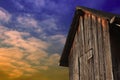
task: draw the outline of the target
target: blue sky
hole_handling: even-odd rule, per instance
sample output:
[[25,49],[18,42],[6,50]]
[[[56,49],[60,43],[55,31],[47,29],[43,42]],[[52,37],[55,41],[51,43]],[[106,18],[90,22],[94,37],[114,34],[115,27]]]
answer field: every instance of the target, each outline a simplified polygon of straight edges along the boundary
[[[30,15],[28,16],[30,16],[39,22],[39,25],[42,26],[43,29],[44,27],[47,33],[52,35],[53,34],[59,33],[62,34],[67,34],[67,33],[69,29],[70,24],[72,20],[72,19],[75,9],[76,6],[85,6],[91,8],[96,9],[113,13],[117,13],[118,14],[120,13],[119,9],[120,7],[119,5],[120,1],[118,0],[89,0],[71,0],[67,1],[67,0],[36,0],[0,0],[0,6],[9,12],[9,13],[13,15],[13,18],[19,15],[24,16]],[[37,35],[33,35],[35,36],[38,35],[34,32],[32,33]],[[12,21],[11,24],[17,22]],[[49,27],[48,28],[48,29],[45,28]],[[47,21],[49,22],[44,22]],[[52,24],[53,23],[55,24]]]
[[[71,24],[75,9],[76,6],[84,6],[86,7],[104,11],[113,13],[120,14],[120,4],[119,6],[120,1],[118,0],[68,0],[0,0],[0,72],[1,70],[10,77],[15,77],[17,78],[28,73],[25,75],[30,75],[40,70],[47,70],[50,66],[54,66],[58,64],[59,60],[63,47],[65,43],[66,37]],[[22,66],[20,68],[19,64],[20,65]],[[14,63],[15,65],[12,64]]]

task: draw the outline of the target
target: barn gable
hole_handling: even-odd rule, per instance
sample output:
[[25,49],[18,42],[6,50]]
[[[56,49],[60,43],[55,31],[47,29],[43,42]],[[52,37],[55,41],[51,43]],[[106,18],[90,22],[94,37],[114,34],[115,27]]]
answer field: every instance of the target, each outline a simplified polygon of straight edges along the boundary
[[108,13],[106,13],[92,9],[91,9],[84,7],[77,7],[75,12],[73,20],[69,31],[65,45],[63,51],[60,61],[60,66],[64,66],[68,67],[69,63],[69,61],[68,60],[71,48],[72,47],[76,32],[78,29],[79,22],[79,18],[80,16],[84,16],[86,14],[92,14],[94,16],[105,19],[106,20],[110,23],[108,24],[114,24],[118,26],[119,26],[120,22],[120,20],[119,15],[112,14]]

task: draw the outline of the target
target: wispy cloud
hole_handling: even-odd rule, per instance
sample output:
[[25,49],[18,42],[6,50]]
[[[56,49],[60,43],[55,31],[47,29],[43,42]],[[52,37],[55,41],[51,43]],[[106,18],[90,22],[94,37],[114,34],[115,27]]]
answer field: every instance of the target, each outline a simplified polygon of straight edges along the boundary
[[57,24],[57,20],[56,20],[53,18],[50,18],[46,19],[40,22],[40,24],[44,30],[49,30],[49,31],[53,30],[57,30],[58,28]]
[[4,22],[2,21],[8,22],[10,20],[11,16],[6,10],[0,7],[0,22]]
[[38,22],[34,19],[30,17],[25,16],[23,17],[24,16],[20,16],[16,18],[18,19],[17,20],[19,24],[20,25],[26,27],[37,27],[38,26]]
[[14,0],[10,0],[14,3],[14,5],[16,8],[21,10],[25,8],[24,5],[23,6],[20,2],[19,4],[19,0],[18,1]]
[[66,39],[65,35],[59,34],[55,34],[57,35],[53,35],[49,38],[52,40],[58,42],[56,43],[61,43],[62,45],[65,44]]

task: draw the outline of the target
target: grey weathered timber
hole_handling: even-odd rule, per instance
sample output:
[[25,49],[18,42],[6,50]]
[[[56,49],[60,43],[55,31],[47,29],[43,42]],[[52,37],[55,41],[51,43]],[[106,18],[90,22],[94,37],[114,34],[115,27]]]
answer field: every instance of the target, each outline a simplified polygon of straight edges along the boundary
[[104,39],[104,44],[105,56],[104,54],[105,58],[105,62],[106,74],[106,80],[113,80],[112,66],[111,54],[110,47],[110,43],[109,30],[109,26],[108,21],[104,20],[102,20],[103,34],[103,39],[104,37],[103,41]]
[[99,11],[83,7],[77,7],[73,21],[68,35],[60,62],[60,65],[69,67],[69,74],[70,80],[120,80],[120,56],[119,52],[120,48],[120,27],[115,24],[119,24],[120,19],[119,16],[112,14]]
[[97,39],[98,35],[97,30],[97,25],[96,16],[93,15],[92,17],[92,21],[93,33],[93,38],[94,44],[93,42],[94,46],[93,48],[94,50],[94,70],[95,76],[95,80],[99,80],[100,76],[99,78],[99,63],[98,50],[97,41],[98,37]]
[[[69,59],[70,63],[69,61],[70,65],[69,63],[70,69],[69,67],[70,73],[70,78],[71,76],[70,80],[79,80],[79,72],[78,59],[77,46],[77,38],[76,38],[75,38],[72,48],[70,55],[70,59],[69,57],[70,61]],[[75,36],[77,37],[77,35]]]
[[102,28],[103,30],[102,24],[102,20],[99,16],[98,21],[98,35],[99,33],[98,40],[98,44],[99,58],[99,63],[100,67],[99,65],[100,74],[99,72],[100,76],[100,80],[105,80],[105,64],[104,59],[105,61],[104,56],[103,52],[104,53],[103,51],[104,49],[103,48],[103,43],[104,45],[103,40],[103,36],[102,32],[103,34]]

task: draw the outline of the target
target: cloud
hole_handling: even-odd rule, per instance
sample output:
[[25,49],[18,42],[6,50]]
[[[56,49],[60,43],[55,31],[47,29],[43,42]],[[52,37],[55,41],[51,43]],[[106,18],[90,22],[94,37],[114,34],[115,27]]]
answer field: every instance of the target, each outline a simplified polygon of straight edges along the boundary
[[35,70],[37,69],[32,68],[32,66],[28,63],[27,63],[22,59],[24,56],[24,52],[20,50],[17,48],[0,48],[0,70],[4,71],[9,77],[14,78],[19,77],[26,74],[24,73],[27,72],[31,74],[37,71]]
[[16,78],[14,77],[19,77],[23,75],[24,74],[20,71],[21,70],[15,69],[12,71],[11,72],[9,75],[10,78],[14,78],[12,77]]
[[1,25],[0,26],[0,39],[5,39],[4,31],[5,32],[9,29]]
[[32,64],[38,65],[34,67],[41,70],[45,70],[49,69],[49,66],[56,66],[57,65],[58,67],[60,57],[59,53],[54,53],[50,55],[46,55],[49,53],[45,54],[44,54],[40,52],[32,54],[31,54],[25,59],[29,60]]
[[49,38],[52,40],[63,45],[64,44],[65,44],[66,37],[64,36],[66,35],[57,34],[55,35],[53,35]]
[[43,66],[45,61],[48,56],[48,53],[47,52],[43,50],[39,50],[39,51],[29,54],[26,58],[28,60],[32,63],[35,64]]
[[23,48],[29,52],[31,52],[32,50],[32,52],[41,50],[42,49],[47,49],[50,44],[46,42],[39,39],[33,37],[29,37],[25,39],[23,38],[29,36],[30,36],[29,33],[22,32],[11,30],[12,31],[8,31],[4,32],[4,34],[6,37],[6,38],[3,42],[3,43],[13,45],[13,46]]
[[[15,59],[23,59],[21,58],[25,55],[23,55],[23,51],[18,49],[19,48],[0,48],[0,56],[2,56]],[[15,52],[12,52],[13,51]]]
[[57,20],[53,18],[50,18],[46,19],[40,22],[40,25],[44,27],[41,27],[45,30],[49,30],[49,31],[53,30],[57,30],[58,28],[56,20],[57,22]]
[[[61,32],[63,27],[63,23],[61,24],[60,20],[59,22],[62,12],[66,14],[67,12],[67,10],[64,11],[65,8],[66,10],[66,6],[64,9],[61,9],[61,5],[63,8],[66,3],[62,3],[63,2],[65,1],[62,0],[62,2],[61,1],[47,0],[34,0],[36,1],[28,0],[19,0],[15,1],[17,0],[12,0],[12,3],[14,3],[14,6],[19,7],[17,8],[21,7],[19,11],[19,8],[17,11],[19,12],[11,13],[14,14],[10,17],[12,17],[12,19],[8,25],[7,23],[7,27],[18,30],[19,31],[29,32],[32,36],[37,37],[39,36],[39,38],[44,39],[50,34],[48,33],[53,34],[59,33]],[[45,11],[43,11],[40,10],[44,10]],[[60,14],[57,13],[61,12],[60,13]],[[38,11],[42,11],[41,12],[40,12]],[[29,7],[29,11],[28,9]],[[55,8],[57,9],[54,9]],[[57,12],[58,11],[60,12]]]
[[[45,51],[51,46],[55,46],[50,43],[51,42],[44,41],[40,39],[33,37],[28,33],[26,32],[21,32],[14,30],[10,30],[4,26],[0,26],[0,32],[2,35],[0,36],[3,36],[3,40],[2,43],[4,44],[8,44],[13,45],[12,47],[8,48],[0,48],[0,70],[1,70],[7,74],[9,78],[18,78],[24,75],[25,76],[31,76],[35,73],[36,73],[40,70],[48,70],[49,68],[49,66],[57,65],[59,61],[60,55],[58,53],[54,53],[49,55],[49,52]],[[64,35],[55,35],[48,38],[55,41],[61,42],[60,45],[62,42],[62,38],[64,38]],[[20,48],[20,47],[24,48],[24,50]]]
[[30,17],[24,17],[26,16],[22,17],[24,16],[20,16],[17,18],[18,24],[19,22],[22,26],[27,27],[37,27],[38,26],[38,22],[34,19]]
[[18,9],[30,12],[40,13],[44,11],[48,12],[49,14],[49,10],[51,12],[52,11],[58,14],[61,14],[68,13],[69,9],[68,6],[69,6],[68,4],[69,0],[68,2],[63,0],[59,1],[51,0],[33,0],[35,1],[31,0],[19,0],[15,1],[17,0],[13,0],[11,1],[15,4],[13,5],[19,5],[15,7],[19,8]]
[[[39,71],[40,70],[48,70],[49,68],[49,66],[57,65],[59,60],[60,56],[58,53],[54,52],[51,54],[47,51],[49,47],[54,47],[54,49],[56,49],[56,45],[55,45],[51,42],[56,42],[58,46],[59,43],[60,45],[64,43],[65,36],[63,35],[58,34],[54,35],[46,36],[47,37],[46,40],[42,40],[43,38],[41,39],[34,37],[28,32],[22,32],[5,27],[7,26],[1,25],[0,26],[0,38],[1,36],[0,42],[0,46],[1,46],[0,51],[0,70],[1,70],[11,78],[17,78],[22,76],[23,75],[31,75]],[[53,19],[49,19],[44,22],[48,22],[50,21],[52,22],[48,24],[55,24],[49,29],[56,29],[53,27],[56,27],[56,21]],[[1,44],[2,44],[13,45],[9,47],[5,47],[1,45]],[[39,34],[42,35],[47,34],[47,32]],[[51,48],[50,50],[52,50]],[[38,26],[38,23],[37,24]],[[47,30],[47,27],[46,28]]]
[[[47,50],[50,54],[57,53],[61,53],[65,43],[66,39],[65,35],[59,33],[59,34],[51,35],[45,39],[48,40],[49,43],[51,43],[50,48],[49,46]],[[60,46],[57,46],[58,45]]]
[[57,53],[55,53],[49,56],[47,65],[51,65],[49,66],[54,65],[58,65],[59,63],[60,55]]
[[0,21],[3,22],[8,22],[10,20],[11,16],[6,10],[0,7]]
[[[28,54],[26,58],[25,57],[26,53],[18,48],[0,48],[0,70],[4,71],[6,75],[7,74],[10,78],[16,78],[20,77],[24,75],[25,76],[29,75],[29,76],[39,71],[40,70],[48,70],[49,68],[49,66],[58,65],[59,60],[60,56],[58,53],[56,53],[49,55],[44,51],[37,52],[31,53]],[[32,62],[32,64],[35,63],[35,65],[31,65]]]

